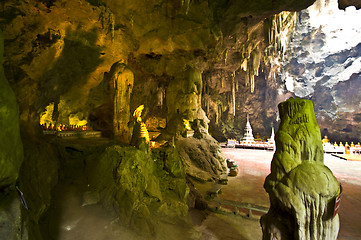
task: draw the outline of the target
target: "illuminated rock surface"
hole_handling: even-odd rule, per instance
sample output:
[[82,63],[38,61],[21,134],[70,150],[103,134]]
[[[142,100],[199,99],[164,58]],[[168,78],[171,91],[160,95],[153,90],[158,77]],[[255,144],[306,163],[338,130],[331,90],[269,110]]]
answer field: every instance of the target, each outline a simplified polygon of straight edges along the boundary
[[113,119],[114,135],[122,142],[130,143],[131,134],[129,126],[130,112],[130,100],[134,82],[134,76],[132,72],[125,64],[119,63],[115,63],[112,67],[110,71],[111,79],[110,83],[113,84],[113,88],[110,89],[114,94],[113,100],[114,104],[114,114]]
[[268,213],[262,217],[261,222],[263,230],[263,239],[314,239],[337,239],[339,227],[339,220],[338,215],[333,216],[334,210],[334,202],[339,190],[339,183],[329,169],[323,163],[323,152],[320,135],[320,131],[317,124],[313,108],[313,102],[309,100],[295,99],[291,98],[286,101],[279,104],[279,108],[281,119],[281,123],[278,131],[276,135],[276,151],[272,160],[271,167],[271,173],[266,179],[264,186],[269,195],[271,205]]
[[[0,93],[4,95],[4,106],[9,106],[9,118],[1,116],[5,125],[1,127],[1,154],[9,154],[4,162],[1,158],[1,186],[14,183],[19,173],[19,185],[30,208],[22,213],[23,233],[24,238],[40,240],[56,234],[56,204],[61,191],[77,184],[76,177],[83,177],[82,188],[89,182],[105,189],[99,190],[100,204],[113,205],[118,215],[124,214],[127,226],[145,225],[147,234],[155,233],[154,223],[149,215],[161,213],[169,217],[182,215],[187,208],[199,205],[206,207],[200,194],[190,181],[216,181],[220,174],[224,172],[223,159],[218,143],[212,137],[222,141],[227,137],[241,136],[245,122],[245,113],[249,112],[253,128],[263,136],[269,136],[271,131],[270,125],[277,118],[276,105],[294,93],[279,94],[279,89],[283,85],[275,78],[280,69],[280,63],[296,20],[296,13],[283,10],[300,10],[312,4],[314,0],[248,1],[177,1],[134,1],[90,0],[68,1],[3,0],[0,9],[0,28],[4,31],[5,48],[3,62],[5,74],[15,94],[20,110],[17,117],[17,105],[8,85],[1,85]],[[62,140],[43,135],[39,122],[68,125],[86,122],[93,129],[102,132],[103,139],[78,141]],[[140,147],[134,148],[128,145],[134,126],[131,114],[139,105],[144,105],[143,121],[152,132],[161,135],[155,140],[165,144],[153,153]],[[134,187],[134,194],[126,201],[120,195],[110,196],[106,193],[124,192]],[[21,157],[18,121],[19,119],[25,159],[19,172]],[[194,136],[186,138],[184,119],[190,122]],[[134,161],[144,170],[140,175],[130,166]],[[122,203],[129,204],[128,200],[141,203],[126,210]],[[156,200],[164,205],[155,207],[152,202]],[[90,161],[100,168],[91,170]],[[113,154],[114,162],[106,161]],[[103,183],[99,175],[108,180]],[[135,178],[142,182],[134,183]],[[190,192],[186,201],[188,188]],[[186,167],[180,167],[185,162]]]

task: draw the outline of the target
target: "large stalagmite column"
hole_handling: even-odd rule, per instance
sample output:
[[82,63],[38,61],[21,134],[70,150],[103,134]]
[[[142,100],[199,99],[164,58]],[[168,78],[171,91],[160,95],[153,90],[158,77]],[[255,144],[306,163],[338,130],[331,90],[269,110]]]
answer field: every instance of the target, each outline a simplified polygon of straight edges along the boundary
[[320,131],[314,114],[313,103],[311,100],[295,99],[291,98],[286,101],[278,105],[281,121],[276,137],[276,150],[271,165],[271,174],[266,178],[264,186],[269,195],[271,206],[269,212],[261,218],[261,222],[263,233],[263,239],[287,239],[318,240],[322,239],[329,240],[336,239],[338,234],[339,226],[339,221],[338,214],[334,215],[334,205],[335,199],[340,192],[340,186],[330,169],[325,166],[323,162],[323,152]]
[[128,124],[130,120],[130,99],[133,87],[134,81],[134,76],[132,71],[123,63],[116,62],[118,63],[113,64],[110,71],[111,80],[110,83],[112,84],[114,96],[113,95],[114,109],[113,124],[114,134],[115,138],[123,142],[129,143],[131,138],[131,131]]
[[169,131],[175,131],[180,126],[184,127],[183,120],[193,121],[197,119],[202,120],[205,127],[208,132],[208,126],[209,120],[206,115],[201,106],[202,84],[202,75],[200,71],[194,68],[187,66],[185,71],[183,72],[172,81],[169,84],[166,94],[166,101],[168,110],[167,123],[167,127]]

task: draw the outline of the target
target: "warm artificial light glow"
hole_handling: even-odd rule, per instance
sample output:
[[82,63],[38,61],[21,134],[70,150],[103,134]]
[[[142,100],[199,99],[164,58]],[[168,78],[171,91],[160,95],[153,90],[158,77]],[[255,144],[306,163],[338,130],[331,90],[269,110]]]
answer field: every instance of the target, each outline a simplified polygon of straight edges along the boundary
[[144,105],[141,105],[134,111],[133,116],[136,121],[136,122],[140,124],[140,138],[144,138],[147,144],[151,143],[150,142],[150,139],[148,131],[144,122],[142,122],[142,120],[141,115],[144,108]]
[[183,118],[183,121],[185,128],[189,131],[193,130],[192,129],[188,120],[184,119]]
[[133,116],[136,120],[138,123],[142,122],[141,115],[144,108],[144,105],[141,105],[134,111]]

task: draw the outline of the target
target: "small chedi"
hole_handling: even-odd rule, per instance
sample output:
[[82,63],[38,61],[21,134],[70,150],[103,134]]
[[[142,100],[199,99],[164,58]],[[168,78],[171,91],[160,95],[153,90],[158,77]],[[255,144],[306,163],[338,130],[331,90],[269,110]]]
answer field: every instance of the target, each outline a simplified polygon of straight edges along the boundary
[[266,178],[264,186],[269,195],[271,205],[268,213],[261,218],[261,222],[263,233],[263,239],[300,239],[305,240],[312,239],[316,240],[325,239],[329,240],[337,239],[339,227],[339,219],[335,205],[335,201],[338,197],[340,193],[340,186],[330,169],[325,166],[320,131],[314,114],[313,103],[311,100],[295,99],[291,98],[286,101],[278,105],[281,121],[276,137],[276,150],[271,165],[271,173]]

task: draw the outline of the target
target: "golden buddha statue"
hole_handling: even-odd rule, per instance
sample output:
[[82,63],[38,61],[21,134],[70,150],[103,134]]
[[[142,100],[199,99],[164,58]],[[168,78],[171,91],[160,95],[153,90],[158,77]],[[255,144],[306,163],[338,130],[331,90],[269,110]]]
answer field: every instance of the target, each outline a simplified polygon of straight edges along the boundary
[[325,136],[322,140],[322,144],[324,144],[329,142],[329,140],[327,136]]

